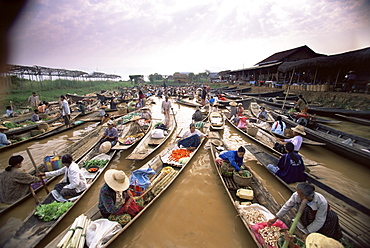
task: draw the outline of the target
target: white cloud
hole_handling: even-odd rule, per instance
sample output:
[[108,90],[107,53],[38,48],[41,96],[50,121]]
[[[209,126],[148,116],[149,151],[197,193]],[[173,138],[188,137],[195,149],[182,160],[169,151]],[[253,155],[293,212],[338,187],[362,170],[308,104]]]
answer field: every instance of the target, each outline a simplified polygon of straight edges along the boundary
[[11,63],[29,65],[39,65],[75,69],[85,68],[89,72],[96,70],[123,75],[126,79],[131,70],[138,74],[163,73],[170,74],[176,71],[188,71],[201,72],[208,68],[239,69],[244,65],[248,67],[277,52],[306,44],[315,51],[322,53],[338,53],[369,46],[370,8],[365,0],[342,1],[338,0],[322,0],[312,1],[306,0],[286,1],[228,0],[192,0],[188,1],[172,0],[141,1],[119,0],[86,0],[65,1],[40,0],[31,2],[12,32],[12,50]]

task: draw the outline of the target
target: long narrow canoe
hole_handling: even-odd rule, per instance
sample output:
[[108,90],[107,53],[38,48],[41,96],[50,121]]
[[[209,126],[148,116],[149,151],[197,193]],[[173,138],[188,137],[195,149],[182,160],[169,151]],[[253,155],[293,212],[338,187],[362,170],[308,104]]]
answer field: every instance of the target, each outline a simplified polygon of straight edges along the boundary
[[[344,195],[308,174],[307,181],[313,184],[317,187],[317,191],[325,196],[331,207],[338,215],[340,223],[343,233],[350,243],[354,243],[356,247],[367,247],[370,241],[370,227],[368,224],[370,220],[370,209],[367,207]],[[287,184],[273,173],[267,169],[267,164],[272,164],[277,165],[278,159],[270,154],[265,152],[255,145],[249,144],[244,147],[254,155],[259,162],[285,186],[294,193],[293,185]]]
[[335,114],[336,117],[344,118],[345,119],[351,122],[352,122],[364,125],[370,125],[370,120],[366,119],[360,118],[349,116],[344,115],[340,114]]
[[[305,128],[306,136],[308,138],[320,142],[326,143],[325,147],[339,154],[365,166],[370,167],[370,140],[365,138],[350,134],[324,125],[316,124],[315,128]],[[297,126],[297,123],[289,119],[284,119],[284,122],[293,127]],[[280,114],[273,111],[270,112],[277,117]]]
[[[250,109],[254,117],[257,118],[258,115],[260,110],[260,106],[255,102],[251,102],[250,107]],[[270,111],[266,111],[268,115],[268,117],[267,122],[272,123],[275,121],[274,117],[268,112]]]
[[[151,184],[141,197],[144,201],[144,208],[129,222],[102,247],[108,247],[118,236],[123,234],[153,203],[164,193],[177,178],[190,162],[202,145],[202,143],[191,154],[188,160],[185,164],[181,165],[168,160],[168,164],[164,162],[172,152],[173,149],[177,149],[176,145],[170,149],[164,151],[159,155],[155,157],[141,167],[140,169],[151,168],[157,173],[150,176]],[[98,209],[98,204],[97,204],[84,214],[93,221],[102,218],[102,217]],[[59,242],[65,235],[69,229],[68,227],[50,243],[46,247],[50,248],[55,247]],[[172,169],[166,171],[173,171],[168,174],[161,171],[166,166]],[[202,138],[202,142],[205,140]]]
[[[115,150],[127,150],[129,149],[138,143],[151,129],[152,120],[148,121],[150,122],[146,122],[145,121],[145,119],[138,119],[140,120],[132,121],[126,124],[123,131],[116,144],[112,149]],[[138,122],[144,123],[144,121],[146,125],[139,126]]]
[[[98,145],[81,159],[79,163],[78,163],[81,168],[84,162],[94,159],[101,160],[108,160],[104,167],[100,168],[96,173],[90,173],[83,169],[85,178],[86,178],[88,186],[86,190],[74,201],[72,206],[61,216],[58,219],[46,222],[41,219],[35,215],[36,209],[31,213],[17,230],[16,230],[14,235],[2,244],[2,247],[20,247],[24,248],[29,247],[34,247],[59,223],[78,202],[95,182],[98,177],[103,174],[104,170],[108,167],[114,156],[117,151],[112,151],[107,154],[99,154],[98,151],[99,147]],[[55,199],[51,192],[41,204],[49,204],[56,200]]]
[[175,102],[179,104],[191,107],[202,107],[202,105],[197,103],[191,102],[189,101],[176,99]]
[[[228,113],[224,113],[226,121],[238,131],[254,141],[268,149],[270,151],[276,154],[280,157],[282,154],[273,148],[275,143],[276,143],[276,137],[275,137],[270,133],[256,127],[247,128],[247,129],[248,130],[244,131],[239,128],[230,120],[226,117],[230,114]],[[306,166],[315,166],[319,164],[318,162],[314,161],[303,156],[302,157],[302,158]]]
[[263,97],[272,97],[283,96],[284,92],[284,90],[280,90],[278,91],[267,92],[253,93],[241,93],[241,94],[246,96]]
[[211,112],[209,116],[210,128],[212,130],[223,130],[225,122],[224,117],[221,113],[217,112]]
[[[237,213],[241,220],[253,239],[258,248],[271,247],[264,243],[259,242],[257,238],[252,230],[252,223],[248,219],[248,213],[244,213],[241,203],[249,201],[241,199],[237,195],[237,190],[245,187],[239,187],[235,182],[232,177],[226,177],[222,175],[221,171],[221,167],[215,162],[220,152],[220,147],[222,147],[222,150],[228,150],[228,148],[224,141],[223,145],[217,147],[213,144],[211,144],[211,162],[215,168],[220,179],[230,200],[230,204],[234,206]],[[275,199],[271,194],[266,188],[257,176],[250,170],[252,177],[250,187],[253,191],[254,199],[248,202],[252,203],[256,203],[263,206],[273,214],[277,213],[280,208],[280,206]],[[283,222],[290,226],[293,213],[291,212],[283,218]],[[218,138],[215,134],[211,133],[208,136]],[[262,219],[260,222],[267,222],[268,218],[263,221]]]
[[[71,154],[75,162],[78,162],[100,141],[102,133],[103,127],[99,126],[78,141],[70,145],[60,153],[63,154],[67,154],[67,153]],[[17,201],[10,205],[5,208],[0,209],[0,216],[9,210],[14,208],[18,206],[27,199],[31,197],[31,193],[29,193]],[[54,180],[56,178],[54,177],[47,179],[47,184]],[[43,172],[45,169],[44,165],[40,165],[39,170]],[[41,184],[40,187],[36,188],[35,191],[39,191],[43,189]],[[35,175],[37,171],[34,170],[29,173]]]
[[155,126],[155,124],[153,127],[143,138],[135,148],[131,154],[126,157],[126,159],[131,160],[143,160],[155,151],[162,145],[166,142],[166,141],[173,133],[177,126],[177,125],[174,114],[170,114],[170,118],[168,127],[167,134],[164,138],[152,138],[152,130],[154,130]]

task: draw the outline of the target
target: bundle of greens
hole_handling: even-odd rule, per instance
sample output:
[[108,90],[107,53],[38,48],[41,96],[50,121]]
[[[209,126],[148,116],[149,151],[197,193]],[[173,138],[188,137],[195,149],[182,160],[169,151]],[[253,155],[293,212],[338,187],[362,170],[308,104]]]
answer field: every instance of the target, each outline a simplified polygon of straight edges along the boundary
[[54,201],[53,203],[40,205],[36,207],[36,210],[35,215],[39,216],[42,220],[46,221],[50,221],[55,220],[57,219],[67,211],[69,207],[73,205],[73,203],[71,202],[60,202]]
[[85,161],[83,165],[83,167],[88,169],[89,168],[93,166],[98,166],[100,168],[104,167],[107,163],[109,161],[108,159],[104,160],[92,159],[94,160]]

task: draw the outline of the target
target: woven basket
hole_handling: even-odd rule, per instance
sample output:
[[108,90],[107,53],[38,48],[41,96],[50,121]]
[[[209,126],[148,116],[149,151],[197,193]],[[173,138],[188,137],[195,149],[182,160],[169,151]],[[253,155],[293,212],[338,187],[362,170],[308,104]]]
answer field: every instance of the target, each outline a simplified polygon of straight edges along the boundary
[[38,124],[38,128],[39,130],[44,129],[42,130],[48,131],[49,129],[49,125],[46,123],[40,123],[42,124]]
[[233,173],[233,179],[236,184],[241,187],[248,187],[250,184],[252,177],[253,176],[247,177],[243,177],[241,176],[237,173]]
[[257,135],[258,129],[257,127],[248,127],[247,129],[247,133],[252,136],[255,137]]

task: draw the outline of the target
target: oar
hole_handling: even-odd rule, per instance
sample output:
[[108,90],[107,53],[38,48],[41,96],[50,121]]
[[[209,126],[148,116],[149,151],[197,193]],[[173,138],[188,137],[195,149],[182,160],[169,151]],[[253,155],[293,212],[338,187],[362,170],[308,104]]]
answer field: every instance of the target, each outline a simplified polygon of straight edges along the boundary
[[37,198],[37,197],[31,185],[29,185],[30,191],[35,201],[36,205],[39,205],[40,202],[39,201]]
[[[37,167],[37,166],[30,152],[29,148],[26,148],[26,150],[29,156],[34,167],[37,174],[39,174],[40,173],[38,168]],[[49,194],[49,191],[42,177],[43,176],[39,176],[41,180],[42,184],[45,189],[46,193]]]
[[[303,199],[297,213],[291,226],[289,230],[289,235],[292,235],[294,232],[299,221],[305,206],[306,206],[307,200],[308,199]],[[287,248],[289,243],[289,241],[285,240],[283,245],[282,248]]]
[[176,126],[177,126],[176,116],[173,110],[173,108],[171,108],[172,112],[173,113]]

